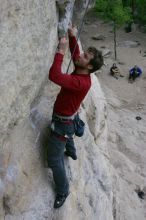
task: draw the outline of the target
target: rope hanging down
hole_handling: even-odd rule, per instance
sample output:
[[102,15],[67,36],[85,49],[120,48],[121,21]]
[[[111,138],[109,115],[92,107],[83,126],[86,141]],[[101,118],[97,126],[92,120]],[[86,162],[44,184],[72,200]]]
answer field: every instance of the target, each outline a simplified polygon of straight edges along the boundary
[[81,24],[80,24],[77,36],[76,41],[77,41],[74,48],[72,55],[70,59],[66,73],[68,73],[69,68],[74,54],[77,46],[78,40],[80,36],[83,25],[83,24],[85,17],[87,11],[91,0],[89,0],[86,6],[84,14],[82,20],[81,19]]

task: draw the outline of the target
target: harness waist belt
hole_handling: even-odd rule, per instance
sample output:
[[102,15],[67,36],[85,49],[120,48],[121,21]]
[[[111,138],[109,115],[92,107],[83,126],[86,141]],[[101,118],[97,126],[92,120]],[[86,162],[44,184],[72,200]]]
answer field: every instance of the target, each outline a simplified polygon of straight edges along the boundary
[[55,117],[61,120],[67,121],[70,120],[68,121],[73,120],[74,120],[74,119],[76,115],[76,112],[74,115],[70,116],[61,116],[54,113],[53,116],[54,117]]

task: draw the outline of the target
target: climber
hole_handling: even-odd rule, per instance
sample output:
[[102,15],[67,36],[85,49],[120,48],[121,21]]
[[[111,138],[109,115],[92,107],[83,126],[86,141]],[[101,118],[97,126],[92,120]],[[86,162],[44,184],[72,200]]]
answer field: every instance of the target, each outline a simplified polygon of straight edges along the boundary
[[[48,166],[52,169],[54,181],[56,186],[56,198],[54,204],[54,208],[58,208],[62,206],[66,199],[69,193],[69,184],[66,175],[64,164],[64,155],[68,156],[75,160],[77,159],[76,150],[73,139],[73,137],[75,130],[74,123],[76,116],[78,110],[81,103],[89,90],[91,86],[91,78],[90,74],[95,71],[101,68],[103,64],[103,59],[102,55],[100,51],[93,47],[89,47],[87,51],[81,54],[80,55],[79,47],[77,43],[75,35],[76,30],[75,26],[68,29],[69,45],[75,67],[73,73],[69,74],[63,74],[61,70],[64,56],[68,46],[68,41],[66,37],[60,39],[57,53],[55,55],[54,61],[49,72],[49,79],[61,87],[61,89],[57,97],[54,105],[51,126],[51,133],[49,138],[48,147]],[[65,154],[64,152],[65,148],[66,149]]]
[[141,68],[136,65],[131,69],[130,68],[129,75],[129,82],[134,82],[136,78],[140,77],[142,75],[142,71]]
[[113,63],[112,67],[110,69],[110,73],[114,78],[118,79],[119,75],[121,77],[125,77],[124,76],[120,74],[120,71],[116,64],[117,63]]

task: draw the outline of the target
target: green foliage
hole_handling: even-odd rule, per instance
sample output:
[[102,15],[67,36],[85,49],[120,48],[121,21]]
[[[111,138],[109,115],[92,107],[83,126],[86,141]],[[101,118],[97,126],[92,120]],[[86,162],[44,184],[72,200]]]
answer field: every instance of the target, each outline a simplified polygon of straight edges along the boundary
[[97,15],[107,20],[111,20],[115,21],[116,24],[120,26],[121,25],[125,23],[129,23],[133,20],[137,21],[142,24],[146,24],[146,0],[96,0],[95,7],[95,8]]
[[95,6],[95,10],[97,14],[97,16],[106,19],[104,20],[109,20],[109,17],[107,16],[108,2],[108,1],[103,0],[99,0],[97,4],[97,0]]
[[108,1],[104,0],[98,0],[97,2],[96,0],[95,7],[96,11],[98,12],[102,12],[102,13],[106,12],[108,5]]
[[111,20],[113,21],[119,26],[127,22],[130,22],[131,18],[131,16],[129,8],[127,7],[124,8],[121,0],[110,0],[112,1],[106,0],[96,0],[95,9],[96,11],[98,16],[102,16],[103,18],[107,20]]
[[145,24],[146,24],[146,0],[137,0],[135,4],[136,4],[135,15],[135,19],[137,19],[140,23]]
[[123,5],[124,7],[128,7],[131,6],[132,0],[122,0]]
[[129,13],[127,9],[125,7],[125,9],[119,5],[118,5],[114,7],[113,6],[113,10],[111,15],[111,19],[114,20],[116,24],[120,26],[121,25],[127,22],[130,22],[131,18]]

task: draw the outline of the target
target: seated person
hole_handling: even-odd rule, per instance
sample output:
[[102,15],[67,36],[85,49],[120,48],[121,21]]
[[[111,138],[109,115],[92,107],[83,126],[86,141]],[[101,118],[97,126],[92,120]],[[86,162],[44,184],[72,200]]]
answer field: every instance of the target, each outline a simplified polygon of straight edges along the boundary
[[110,69],[110,74],[117,79],[118,79],[118,76],[123,77],[123,75],[121,75],[119,70],[117,66],[116,67],[116,63],[113,63],[113,65]]
[[129,80],[131,81],[135,81],[136,78],[141,76],[142,72],[141,68],[139,68],[136,64],[131,70],[130,68],[129,75]]

